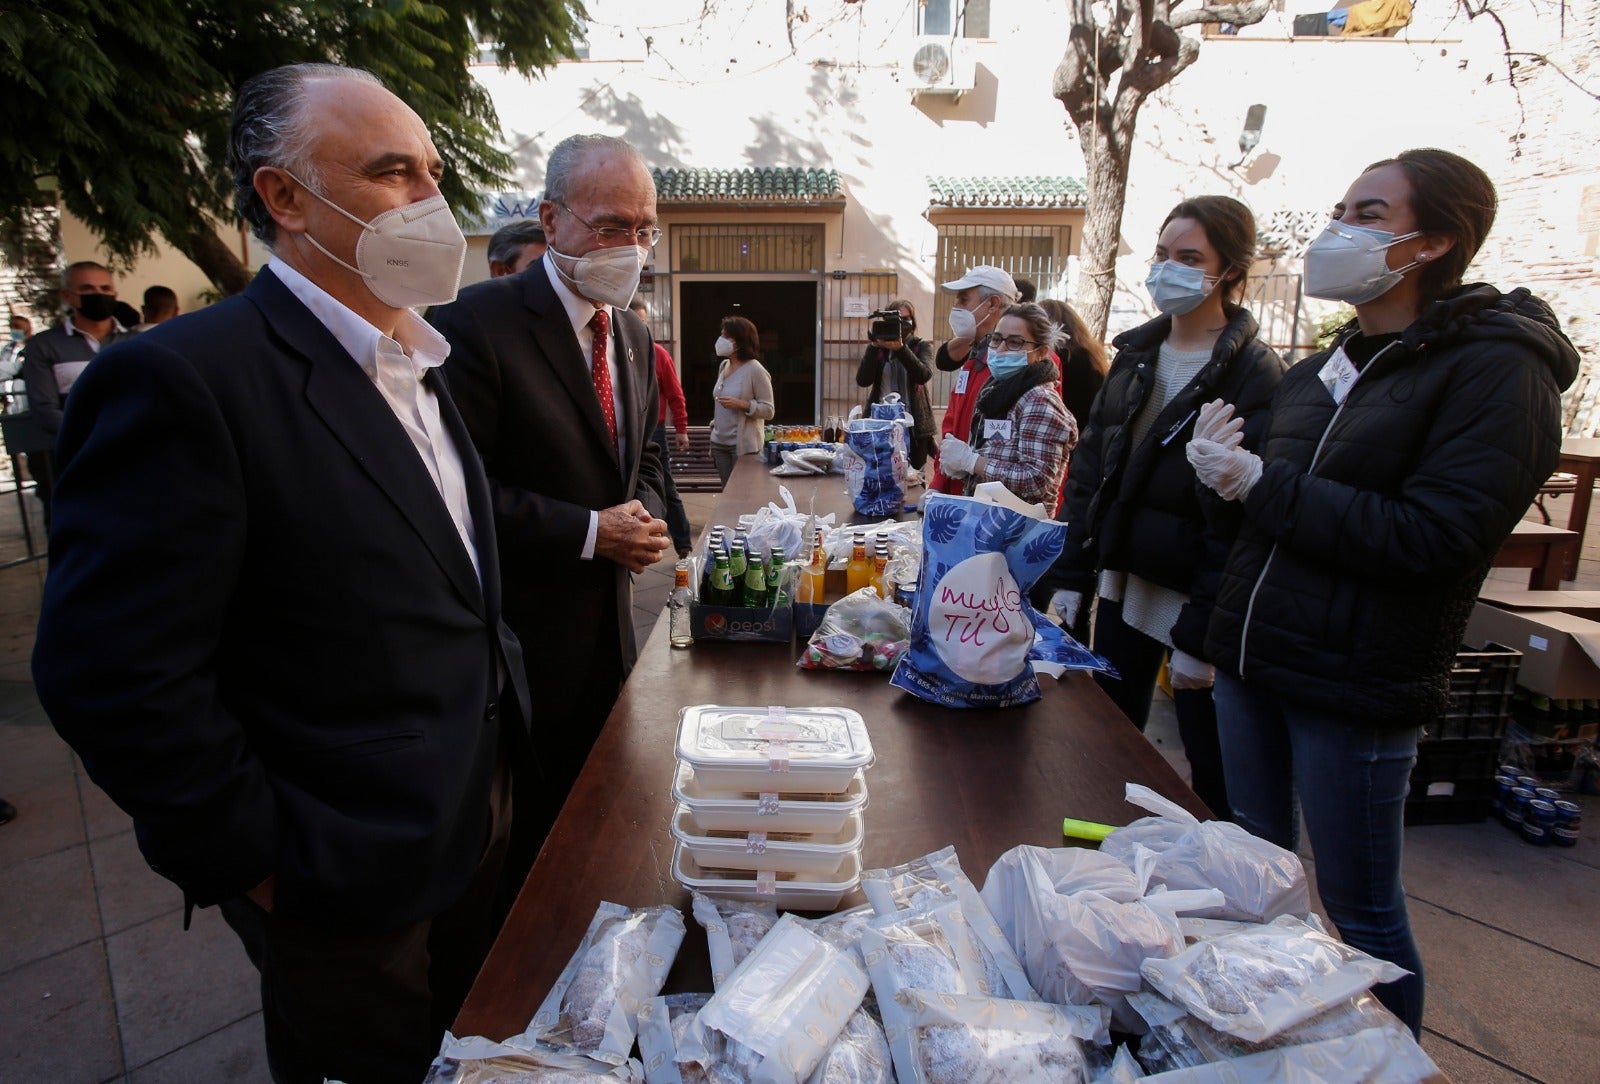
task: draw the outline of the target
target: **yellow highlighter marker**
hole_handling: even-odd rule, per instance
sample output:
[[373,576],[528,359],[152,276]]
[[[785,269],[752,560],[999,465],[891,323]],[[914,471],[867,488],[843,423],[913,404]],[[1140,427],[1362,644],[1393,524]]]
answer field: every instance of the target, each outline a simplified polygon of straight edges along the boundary
[[1064,818],[1062,825],[1062,832],[1065,837],[1099,842],[1104,839],[1115,830],[1115,826],[1070,818]]

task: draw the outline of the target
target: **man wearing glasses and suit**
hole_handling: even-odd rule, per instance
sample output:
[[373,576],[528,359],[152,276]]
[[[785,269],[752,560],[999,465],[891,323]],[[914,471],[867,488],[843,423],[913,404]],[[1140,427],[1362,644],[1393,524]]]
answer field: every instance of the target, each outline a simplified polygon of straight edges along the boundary
[[639,153],[621,139],[588,134],[564,139],[550,154],[539,216],[549,247],[544,257],[523,273],[463,288],[456,302],[434,309],[428,318],[451,344],[445,376],[490,479],[503,570],[505,617],[524,647],[547,795],[516,794],[518,813],[507,876],[524,873],[579,772],[637,654],[633,628],[631,575],[653,564],[670,545],[665,517],[660,451],[652,441],[658,393],[650,331],[628,308],[650,249],[659,238],[654,183]]

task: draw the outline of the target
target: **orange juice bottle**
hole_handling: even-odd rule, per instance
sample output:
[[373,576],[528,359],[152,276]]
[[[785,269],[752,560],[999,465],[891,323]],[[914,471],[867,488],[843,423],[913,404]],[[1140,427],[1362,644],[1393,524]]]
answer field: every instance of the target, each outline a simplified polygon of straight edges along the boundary
[[803,604],[822,605],[825,601],[826,556],[823,546],[823,532],[819,529],[816,534],[811,560],[803,571],[797,591],[797,601]]
[[891,590],[887,581],[886,568],[889,559],[886,545],[880,543],[875,552],[873,562],[873,570],[871,578],[871,586],[875,588],[880,597],[888,600],[891,596]]
[[868,557],[864,535],[858,533],[854,536],[852,552],[847,568],[847,593],[852,594],[864,587],[870,586],[872,575],[872,564]]

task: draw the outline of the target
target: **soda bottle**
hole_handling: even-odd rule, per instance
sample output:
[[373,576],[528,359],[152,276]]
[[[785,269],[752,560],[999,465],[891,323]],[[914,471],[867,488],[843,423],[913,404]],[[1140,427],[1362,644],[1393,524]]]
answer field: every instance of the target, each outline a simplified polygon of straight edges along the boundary
[[887,581],[886,568],[888,561],[888,553],[886,545],[880,544],[877,549],[874,556],[871,584],[877,591],[880,597],[888,600],[891,596],[891,591]]
[[815,540],[809,564],[803,571],[798,588],[798,601],[805,604],[819,605],[825,603],[826,556],[823,545],[823,533],[820,529],[815,532]]
[[706,601],[709,605],[722,606],[733,605],[734,588],[729,558],[720,552],[716,554],[712,571],[709,597]]
[[[731,575],[736,588],[743,583],[744,578],[748,565],[748,557],[743,539],[735,538],[730,545],[729,558]],[[737,605],[737,601],[729,604]]]
[[767,579],[761,556],[757,553],[748,554],[747,572],[743,582],[742,605],[747,608],[762,608],[766,607],[767,591]]
[[853,538],[853,546],[847,569],[847,593],[851,594],[871,584],[872,566],[867,554],[864,534],[856,533]]
[[671,648],[690,648],[693,642],[691,614],[692,600],[689,583],[690,573],[687,561],[680,560],[676,567],[674,588],[669,598],[669,635]]
[[789,600],[783,586],[783,577],[786,557],[782,547],[774,546],[766,569],[766,593],[767,605],[774,607],[786,605]]

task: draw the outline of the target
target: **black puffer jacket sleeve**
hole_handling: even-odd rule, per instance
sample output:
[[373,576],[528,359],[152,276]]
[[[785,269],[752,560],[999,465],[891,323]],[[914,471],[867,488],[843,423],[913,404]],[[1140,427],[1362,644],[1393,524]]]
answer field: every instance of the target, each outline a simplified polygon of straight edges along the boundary
[[1099,562],[1094,540],[1091,536],[1086,512],[1102,481],[1105,449],[1104,389],[1104,384],[1089,409],[1087,423],[1080,420],[1080,437],[1070,457],[1062,506],[1068,525],[1062,553],[1038,582],[1049,592],[1067,590],[1089,594],[1094,588]]

